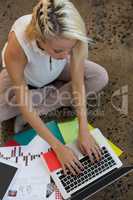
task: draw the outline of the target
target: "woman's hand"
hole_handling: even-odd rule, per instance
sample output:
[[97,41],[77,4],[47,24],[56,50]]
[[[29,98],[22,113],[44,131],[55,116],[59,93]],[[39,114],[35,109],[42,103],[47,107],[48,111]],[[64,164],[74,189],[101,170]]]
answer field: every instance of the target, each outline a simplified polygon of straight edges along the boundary
[[54,149],[55,152],[59,160],[62,165],[63,170],[65,175],[67,174],[67,170],[69,170],[73,175],[80,174],[81,172],[82,169],[83,171],[83,167],[82,165],[72,150],[64,145],[59,145],[56,149],[56,150]]
[[95,157],[98,162],[102,156],[101,151],[99,146],[96,142],[92,135],[90,134],[88,130],[84,131],[80,131],[78,138],[78,145],[82,153],[85,155],[87,154],[89,157],[92,163],[94,163],[94,158],[95,160]]

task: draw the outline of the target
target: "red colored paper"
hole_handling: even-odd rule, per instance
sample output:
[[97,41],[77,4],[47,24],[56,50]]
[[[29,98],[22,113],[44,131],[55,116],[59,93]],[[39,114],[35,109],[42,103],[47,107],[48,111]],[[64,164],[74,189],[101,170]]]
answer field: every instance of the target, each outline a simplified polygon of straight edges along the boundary
[[11,146],[21,146],[14,140],[10,140],[6,142],[4,146],[6,147]]
[[50,171],[52,172],[60,168],[61,168],[61,164],[58,159],[55,153],[53,152],[55,151],[50,151],[46,153],[45,153],[42,155],[44,160],[45,160],[46,163]]

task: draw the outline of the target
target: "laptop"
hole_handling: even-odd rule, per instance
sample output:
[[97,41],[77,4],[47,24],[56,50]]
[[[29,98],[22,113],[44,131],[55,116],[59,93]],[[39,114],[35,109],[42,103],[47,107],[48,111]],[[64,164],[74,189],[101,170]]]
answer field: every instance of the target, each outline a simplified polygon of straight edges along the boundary
[[53,151],[46,153],[42,154],[42,158],[46,167],[47,168],[49,173],[53,179],[60,192],[65,200],[69,199],[76,200],[81,200],[86,199],[107,186],[133,170],[133,166],[123,167],[122,168],[122,163],[118,157],[112,149],[108,143],[106,138],[102,135],[101,131],[97,128],[93,130],[92,129],[91,133],[99,145],[102,151],[102,158],[100,161],[96,161],[95,157],[94,156],[95,162],[93,163],[92,164],[88,156],[84,156],[78,149],[76,141],[72,144],[68,144],[67,146],[73,150],[84,167],[84,169],[80,175],[74,176],[68,171],[67,175],[64,175],[63,171],[59,162],[54,152]]
[[9,161],[2,159],[0,159],[0,200],[5,199],[6,199],[6,198],[8,194],[8,189],[11,184],[13,184],[13,183],[15,179],[16,174],[17,176],[18,165],[15,164]]

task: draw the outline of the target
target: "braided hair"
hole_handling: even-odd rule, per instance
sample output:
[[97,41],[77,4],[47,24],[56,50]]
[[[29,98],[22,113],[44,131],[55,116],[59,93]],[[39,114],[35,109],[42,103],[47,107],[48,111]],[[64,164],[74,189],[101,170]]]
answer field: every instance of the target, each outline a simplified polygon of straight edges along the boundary
[[59,5],[55,6],[54,0],[41,0],[39,4],[37,6],[36,10],[36,14],[35,18],[36,18],[37,29],[39,29],[40,33],[46,36],[51,36],[60,35],[64,30],[65,32],[67,28],[64,24],[62,19],[66,16],[66,13],[63,13],[59,11],[64,7],[64,5],[63,3]]
[[[76,62],[77,62],[83,58],[87,58],[88,56],[88,44],[91,45],[93,41],[91,38],[87,37],[87,33],[84,21],[80,15],[80,14],[76,8],[70,0],[39,0],[39,3],[34,7],[32,15],[32,19],[26,29],[26,33],[27,39],[31,41],[34,40],[40,39],[44,41],[48,38],[60,37],[69,39],[73,39],[77,40],[79,45],[76,45],[73,51],[73,55],[79,55],[78,58],[76,56]],[[76,53],[76,49],[77,51],[79,53]]]

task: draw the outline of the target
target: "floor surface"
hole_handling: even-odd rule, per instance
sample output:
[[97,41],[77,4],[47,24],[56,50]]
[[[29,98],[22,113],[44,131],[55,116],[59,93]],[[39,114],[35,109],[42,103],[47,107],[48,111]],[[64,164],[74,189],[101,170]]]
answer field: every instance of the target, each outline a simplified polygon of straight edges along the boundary
[[[133,14],[133,0],[125,0],[127,1],[119,0],[74,0],[74,5],[78,8],[86,23],[88,34],[95,41],[94,45],[89,48],[89,59],[94,61],[100,64],[106,68],[109,74],[110,80],[108,86],[101,93],[98,98],[101,100],[100,104],[95,106],[95,101],[93,107],[95,111],[92,111],[92,102],[88,101],[88,119],[95,127],[99,127],[107,137],[120,147],[124,152],[121,158],[125,164],[133,164],[133,85]],[[7,35],[14,20],[23,15],[30,13],[35,2],[35,0],[30,1],[24,0],[0,0],[0,52],[7,38]],[[133,175],[128,175],[109,187],[98,193],[90,199],[101,200],[133,200]],[[57,117],[58,119],[62,118],[61,113],[68,117],[73,114],[71,110],[65,108],[64,110],[60,109]],[[45,119],[55,118],[55,112],[44,118]],[[6,122],[6,130],[12,125]]]

